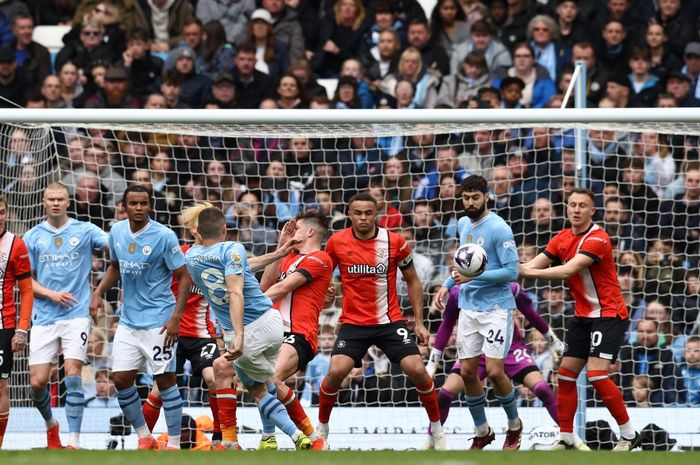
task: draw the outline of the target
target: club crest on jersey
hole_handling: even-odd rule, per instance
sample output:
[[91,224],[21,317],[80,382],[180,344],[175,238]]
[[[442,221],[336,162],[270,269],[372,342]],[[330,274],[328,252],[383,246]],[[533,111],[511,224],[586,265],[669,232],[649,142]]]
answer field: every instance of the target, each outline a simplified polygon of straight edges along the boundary
[[476,244],[480,246],[484,246],[483,245],[485,241],[485,240],[483,236],[479,236],[477,239]]
[[381,259],[386,258],[388,255],[388,250],[385,248],[381,248],[377,250],[377,257]]
[[336,343],[336,347],[340,349],[344,348],[346,345],[346,341],[342,340],[338,340]]
[[137,248],[137,245],[133,242],[128,245],[128,252],[132,254],[136,252]]
[[79,243],[80,242],[78,237],[74,236],[71,236],[69,240],[69,244],[74,247],[75,245],[76,247]]
[[56,248],[58,248],[62,247],[63,243],[63,238],[59,236],[58,236],[54,238],[54,244]]
[[142,248],[142,253],[147,256],[151,254],[152,252],[152,248],[149,246],[147,245]]
[[347,268],[347,274],[386,274],[387,268],[385,264],[381,263],[375,266],[366,264],[356,264],[352,265]]

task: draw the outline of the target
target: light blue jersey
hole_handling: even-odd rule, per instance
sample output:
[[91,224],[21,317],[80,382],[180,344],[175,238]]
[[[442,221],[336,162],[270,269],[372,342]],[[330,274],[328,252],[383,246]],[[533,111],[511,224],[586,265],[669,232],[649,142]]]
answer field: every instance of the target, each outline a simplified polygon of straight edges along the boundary
[[516,305],[509,283],[517,279],[519,260],[512,230],[504,220],[493,212],[489,212],[484,218],[473,224],[469,217],[462,217],[458,223],[458,231],[461,245],[468,243],[476,243],[484,248],[488,256],[488,263],[485,271],[480,276],[471,279],[468,283],[461,285],[459,297],[459,308],[480,312],[488,312],[497,307],[504,309],[514,309]]
[[272,307],[272,302],[263,292],[248,263],[245,248],[238,242],[227,241],[218,243],[208,247],[197,245],[191,247],[186,254],[187,267],[192,279],[202,292],[217,320],[224,330],[233,330],[230,314],[230,299],[225,280],[225,276],[236,275],[243,276],[244,280],[243,294],[244,300],[243,323],[246,325],[256,320]]
[[131,232],[128,220],[122,220],[113,225],[109,237],[111,260],[119,262],[123,299],[123,305],[119,323],[135,329],[151,329],[164,326],[172,316],[176,300],[171,289],[172,281],[172,272],[185,264],[184,256],[181,250],[175,233],[160,223],[150,220],[146,226],[135,234]]
[[36,281],[48,289],[56,291],[67,291],[75,297],[78,303],[65,307],[46,298],[35,297],[32,318],[33,325],[49,325],[60,320],[89,317],[89,305],[91,297],[90,278],[93,250],[104,250],[107,243],[107,234],[96,226],[90,223],[70,219],[60,228],[55,228],[45,221],[28,231],[23,238],[28,249],[32,269]]

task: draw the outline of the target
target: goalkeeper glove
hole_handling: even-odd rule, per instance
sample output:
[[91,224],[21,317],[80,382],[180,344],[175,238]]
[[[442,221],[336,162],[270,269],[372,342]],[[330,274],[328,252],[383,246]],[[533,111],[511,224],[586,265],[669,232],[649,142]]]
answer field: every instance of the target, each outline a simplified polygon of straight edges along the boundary
[[434,348],[431,351],[428,362],[426,366],[426,370],[431,378],[434,376],[437,370],[437,367],[442,355],[442,351]]
[[545,335],[546,339],[548,340],[549,346],[554,355],[554,362],[557,363],[563,356],[565,348],[564,344],[550,329]]

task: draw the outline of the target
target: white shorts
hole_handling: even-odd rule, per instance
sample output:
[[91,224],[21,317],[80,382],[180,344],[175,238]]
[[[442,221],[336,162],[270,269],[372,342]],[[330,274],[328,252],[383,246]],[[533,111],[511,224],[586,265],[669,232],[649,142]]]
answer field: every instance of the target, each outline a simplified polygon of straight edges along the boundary
[[59,350],[62,346],[62,352],[65,359],[74,359],[85,363],[86,357],[88,336],[90,332],[90,318],[73,318],[75,319],[59,320],[49,325],[36,325],[31,328],[29,365],[52,364],[58,361]]
[[112,368],[113,372],[130,371],[135,370],[139,372],[150,372],[154,375],[159,375],[168,372],[175,372],[176,366],[176,344],[168,348],[164,347],[166,333],[160,334],[162,328],[144,329],[133,329],[121,324],[117,328],[114,338],[112,352],[113,359]]
[[478,312],[461,309],[459,316],[456,342],[458,359],[465,359],[477,357],[483,354],[487,357],[495,359],[503,359],[507,356],[513,336],[513,310],[497,308],[488,312]]
[[[270,309],[258,319],[244,327],[243,355],[234,361],[234,366],[239,377],[244,385],[250,386],[260,383],[264,383],[275,374],[275,366],[283,340],[284,327],[281,313],[276,310]],[[226,336],[231,336],[232,332],[226,331]]]

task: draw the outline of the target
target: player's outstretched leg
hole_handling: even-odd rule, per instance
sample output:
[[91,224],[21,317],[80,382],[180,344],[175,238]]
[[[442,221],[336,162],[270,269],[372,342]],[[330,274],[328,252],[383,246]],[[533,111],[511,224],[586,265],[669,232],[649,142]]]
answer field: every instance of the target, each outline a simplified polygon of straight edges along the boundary
[[[618,424],[620,431],[620,440],[613,450],[616,451],[629,451],[638,447],[641,445],[640,435],[634,429],[629,418],[625,404],[620,390],[610,378],[607,369],[601,370],[595,370],[589,369],[587,373],[587,378],[601,398],[606,407]],[[590,368],[592,356],[589,360],[589,366]],[[596,363],[596,365],[603,365],[603,363]]]
[[440,419],[440,410],[438,406],[437,396],[432,378],[429,376],[420,356],[415,354],[403,357],[400,361],[400,365],[403,371],[414,384],[421,402],[428,415],[430,423],[430,428],[435,450],[447,450],[448,446],[446,437],[444,433]]
[[45,422],[47,430],[47,447],[50,449],[62,449],[63,447],[60,439],[58,422],[53,415],[50,403],[50,396],[47,388],[47,384],[51,366],[50,364],[30,365],[30,396],[34,405],[40,413]]
[[238,368],[239,374],[247,389],[251,394],[255,398],[263,424],[267,423],[272,425],[274,432],[274,427],[278,427],[294,441],[297,450],[307,450],[311,448],[311,441],[302,431],[298,429],[289,416],[284,406],[276,397],[276,395],[270,394],[266,385],[262,384],[249,385],[248,381],[253,381],[246,378]]
[[237,420],[236,416],[237,404],[237,392],[234,380],[234,368],[230,361],[226,360],[224,356],[220,356],[213,362],[214,375],[216,386],[216,390],[218,413],[222,437],[220,445],[214,446],[215,450],[240,450],[237,435]]
[[146,401],[143,403],[142,410],[146,423],[150,431],[152,432],[159,417],[161,408],[163,404],[160,395],[157,384],[154,383]]

